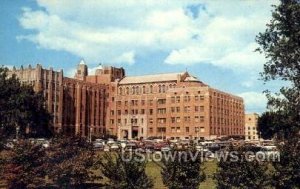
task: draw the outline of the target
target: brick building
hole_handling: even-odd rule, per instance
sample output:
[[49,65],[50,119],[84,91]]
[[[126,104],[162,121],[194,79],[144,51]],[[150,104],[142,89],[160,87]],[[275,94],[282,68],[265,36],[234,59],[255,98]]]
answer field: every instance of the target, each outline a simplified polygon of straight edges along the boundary
[[257,126],[258,126],[258,121],[259,115],[256,113],[252,113],[248,114],[245,114],[245,140],[251,140],[249,141],[258,140],[260,139],[260,137]]
[[242,98],[212,88],[187,72],[137,76],[126,76],[124,68],[117,68],[109,66],[99,66],[96,70],[95,74],[89,76],[87,66],[82,60],[79,64],[74,78],[70,78],[64,77],[62,70],[58,72],[44,69],[39,65],[34,69],[30,67],[18,70],[14,69],[10,71],[10,74],[14,73],[19,77],[21,81],[33,84],[36,91],[42,91],[46,97],[48,110],[53,114],[53,125],[56,132],[64,131],[71,134],[77,133],[86,136],[90,134],[99,135],[103,133],[107,133],[116,135],[120,138],[146,138],[150,137],[173,138],[180,138],[184,139],[193,138],[213,138],[231,135],[244,136],[244,125],[245,120],[244,115],[244,106]]

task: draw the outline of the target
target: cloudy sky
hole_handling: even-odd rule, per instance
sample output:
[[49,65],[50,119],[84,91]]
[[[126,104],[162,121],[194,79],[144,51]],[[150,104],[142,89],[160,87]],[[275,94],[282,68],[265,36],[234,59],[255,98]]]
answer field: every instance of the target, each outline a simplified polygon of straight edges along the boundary
[[272,3],[277,5],[277,1],[258,1],[250,0],[238,1],[230,0],[226,1],[168,0],[88,0],[1,0],[0,5],[0,64],[11,66],[16,66],[41,63],[45,68],[64,69],[65,75],[74,76],[74,69],[80,60],[84,59],[90,68],[96,67],[99,63],[124,67],[128,75],[138,75],[169,72],[178,72],[187,70],[212,87],[244,97],[247,112],[263,112],[267,103],[262,91],[268,88],[276,89],[280,85],[277,81],[265,86],[259,78],[259,72],[262,71],[264,60],[263,56],[254,51],[257,46],[255,42],[255,37],[259,32],[263,32],[271,16]]

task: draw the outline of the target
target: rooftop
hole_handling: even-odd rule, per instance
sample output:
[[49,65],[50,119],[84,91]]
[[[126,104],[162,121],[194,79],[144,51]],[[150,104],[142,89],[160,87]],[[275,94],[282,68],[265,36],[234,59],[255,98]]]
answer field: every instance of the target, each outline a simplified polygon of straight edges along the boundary
[[175,73],[157,74],[152,75],[134,76],[127,76],[123,78],[120,82],[120,84],[126,84],[143,83],[148,83],[159,82],[176,81],[179,79],[177,78],[182,76],[187,72],[183,72],[181,73]]

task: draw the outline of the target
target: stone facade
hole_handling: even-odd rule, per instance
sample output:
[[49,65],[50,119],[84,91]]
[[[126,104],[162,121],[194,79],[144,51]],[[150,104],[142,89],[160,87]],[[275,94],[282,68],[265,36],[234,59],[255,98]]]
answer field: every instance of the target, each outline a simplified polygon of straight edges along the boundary
[[13,73],[19,78],[22,83],[33,85],[35,92],[42,92],[46,102],[47,109],[52,115],[52,121],[51,126],[56,133],[63,132],[72,135],[78,135],[87,136],[92,134],[95,135],[99,135],[105,132],[105,114],[104,112],[106,104],[106,92],[107,86],[103,84],[98,84],[87,82],[81,80],[64,77],[62,69],[58,72],[53,70],[52,68],[48,69],[43,69],[41,65],[37,64],[36,68],[29,67],[24,69],[22,66],[19,70],[14,68],[8,72],[10,77]]
[[250,113],[252,114],[245,114],[245,140],[253,141],[254,140],[259,140],[260,138],[260,136],[257,127],[258,123],[258,119],[259,115],[255,113]]
[[56,72],[51,69],[47,70],[38,65],[34,69],[30,67],[23,69],[12,69],[9,74],[15,74],[19,77],[21,81],[32,84],[36,91],[42,91],[47,101],[47,105],[49,112],[53,114],[53,126],[56,132],[62,131],[72,134],[79,134],[86,136],[91,134],[98,135],[105,133],[115,135],[119,138],[144,138],[155,137],[175,139],[206,138],[214,138],[224,136],[244,136],[244,127],[245,123],[243,98],[239,97],[212,88],[187,72],[138,76],[125,76],[125,70],[122,68],[117,68],[109,66],[99,66],[96,70],[95,74],[89,76],[87,66],[82,60],[78,65],[74,78],[68,78],[63,76],[63,71]]

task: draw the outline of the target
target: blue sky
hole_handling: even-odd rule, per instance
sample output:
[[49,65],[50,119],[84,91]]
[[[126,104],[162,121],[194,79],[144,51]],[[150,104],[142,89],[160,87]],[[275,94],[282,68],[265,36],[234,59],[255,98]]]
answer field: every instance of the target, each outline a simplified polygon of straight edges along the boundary
[[164,0],[160,1],[152,0],[139,1],[135,0],[92,0],[88,1],[78,0],[2,0],[0,4],[0,36],[1,64],[8,66],[33,65],[40,63],[47,68],[64,69],[65,75],[73,76],[75,67],[80,60],[84,59],[91,70],[100,63],[124,67],[128,75],[138,75],[169,72],[178,72],[187,70],[212,87],[244,97],[247,112],[264,112],[266,104],[266,99],[262,91],[267,88],[276,89],[280,86],[280,82],[273,82],[267,86],[260,81],[258,73],[262,70],[265,60],[263,56],[253,51],[257,48],[254,37],[265,30],[266,24],[271,19],[271,3],[276,5],[277,1],[238,1],[232,0],[228,1]]

